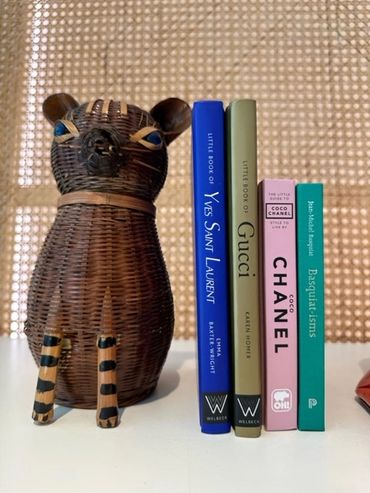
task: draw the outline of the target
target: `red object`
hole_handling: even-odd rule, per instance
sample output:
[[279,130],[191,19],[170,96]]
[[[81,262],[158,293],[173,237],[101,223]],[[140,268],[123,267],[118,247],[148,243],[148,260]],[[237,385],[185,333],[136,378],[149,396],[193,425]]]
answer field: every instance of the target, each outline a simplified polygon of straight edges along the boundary
[[360,381],[357,386],[355,391],[357,395],[366,405],[370,407],[370,370]]

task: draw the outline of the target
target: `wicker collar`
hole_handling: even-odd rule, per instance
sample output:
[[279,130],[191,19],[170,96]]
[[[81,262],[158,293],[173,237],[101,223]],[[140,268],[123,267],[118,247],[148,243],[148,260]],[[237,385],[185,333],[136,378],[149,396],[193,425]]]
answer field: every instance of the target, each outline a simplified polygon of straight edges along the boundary
[[58,200],[58,208],[62,207],[66,205],[75,204],[108,205],[118,207],[126,208],[146,213],[154,217],[155,217],[156,211],[154,204],[149,201],[126,195],[113,194],[97,192],[83,191],[77,191],[61,195]]

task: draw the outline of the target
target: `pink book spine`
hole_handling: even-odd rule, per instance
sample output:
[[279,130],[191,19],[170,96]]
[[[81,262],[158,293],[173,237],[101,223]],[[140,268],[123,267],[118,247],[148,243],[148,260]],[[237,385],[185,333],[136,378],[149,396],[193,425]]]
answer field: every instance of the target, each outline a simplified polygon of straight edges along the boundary
[[263,243],[263,313],[265,336],[265,387],[264,391],[265,417],[265,429],[271,431],[297,429],[297,362],[296,259],[295,192],[295,182],[291,180],[263,180],[261,194],[261,208]]

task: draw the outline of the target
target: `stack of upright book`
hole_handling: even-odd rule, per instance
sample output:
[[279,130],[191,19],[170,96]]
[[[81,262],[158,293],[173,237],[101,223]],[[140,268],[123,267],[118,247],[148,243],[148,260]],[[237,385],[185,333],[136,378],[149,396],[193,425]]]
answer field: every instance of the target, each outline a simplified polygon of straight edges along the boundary
[[257,139],[256,102],[252,100],[232,101],[225,113],[222,101],[198,101],[193,104],[193,166],[194,230],[200,421],[202,431],[206,433],[226,433],[233,426],[236,436],[259,437],[263,423],[267,430],[324,430],[324,282],[323,259],[323,188],[321,184],[299,184],[287,179],[265,179],[257,186]]

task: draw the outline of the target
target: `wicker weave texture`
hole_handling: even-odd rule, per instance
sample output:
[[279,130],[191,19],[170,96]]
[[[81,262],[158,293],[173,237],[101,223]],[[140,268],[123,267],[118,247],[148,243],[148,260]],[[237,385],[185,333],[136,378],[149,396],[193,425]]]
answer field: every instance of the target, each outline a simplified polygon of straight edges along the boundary
[[[77,204],[61,207],[37,263],[30,288],[28,317],[26,331],[35,361],[39,365],[41,345],[45,328],[62,331],[68,343],[61,355],[56,393],[59,403],[73,407],[96,408],[97,335],[109,331],[117,335],[117,377],[118,399],[120,406],[129,405],[149,394],[155,387],[171,341],[173,332],[173,312],[171,291],[161,255],[153,218],[147,215],[109,206],[96,206]],[[111,320],[107,327],[103,311],[107,287],[109,291],[108,312]]]
[[[362,0],[279,0],[205,1],[145,0],[73,2],[69,0],[49,2],[3,0],[0,37],[1,93],[2,149],[0,235],[2,281],[0,288],[2,301],[0,330],[10,333],[22,330],[26,312],[26,293],[35,259],[55,213],[56,191],[49,164],[50,129],[41,114],[42,101],[52,92],[67,91],[86,102],[92,96],[110,97],[138,104],[147,109],[164,97],[177,96],[189,101],[201,98],[219,98],[227,101],[240,97],[252,97],[258,100],[258,136],[260,177],[290,177],[302,181],[322,181],[325,185],[327,338],[332,341],[370,341],[370,227],[368,215],[370,206],[370,102],[369,97],[370,59],[369,42],[370,2]],[[175,337],[193,337],[195,333],[192,254],[190,163],[191,159],[190,132],[170,146],[169,173],[165,188],[158,201],[158,229],[173,288],[176,313]]]
[[60,403],[72,407],[95,408],[97,400],[96,384],[97,342],[99,335],[113,335],[117,341],[117,373],[118,405],[123,406],[133,404],[151,393],[155,388],[173,336],[174,319],[172,293],[156,230],[154,201],[165,182],[168,164],[166,142],[170,141],[179,125],[173,122],[182,122],[185,127],[190,124],[190,109],[184,102],[172,99],[160,103],[149,113],[124,102],[99,99],[80,105],[70,96],[59,94],[47,98],[43,106],[45,115],[54,128],[54,136],[51,153],[51,164],[61,197],[57,214],[39,255],[33,272],[28,295],[26,333],[36,364],[40,361],[41,343],[44,333],[62,335],[64,343],[55,395]]

